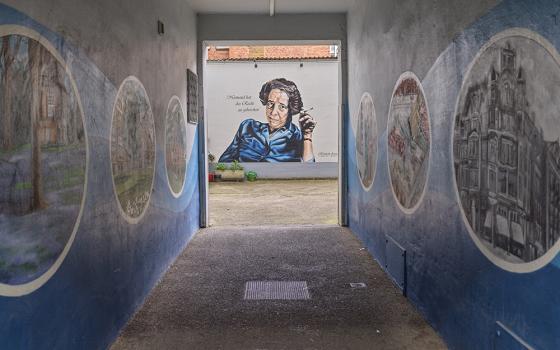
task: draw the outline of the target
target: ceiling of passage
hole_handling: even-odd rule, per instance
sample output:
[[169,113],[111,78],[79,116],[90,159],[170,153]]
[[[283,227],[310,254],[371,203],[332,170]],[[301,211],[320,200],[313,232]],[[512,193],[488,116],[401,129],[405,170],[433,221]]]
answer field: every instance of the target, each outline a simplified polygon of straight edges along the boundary
[[270,14],[271,1],[274,5],[274,14],[281,14],[308,13],[346,13],[354,0],[186,0],[194,11],[198,13],[227,14]]

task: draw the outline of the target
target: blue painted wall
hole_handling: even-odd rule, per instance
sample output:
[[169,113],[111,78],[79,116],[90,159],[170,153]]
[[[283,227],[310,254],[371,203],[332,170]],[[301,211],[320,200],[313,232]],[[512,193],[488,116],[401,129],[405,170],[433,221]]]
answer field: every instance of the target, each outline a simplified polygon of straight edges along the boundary
[[[441,335],[452,349],[491,349],[499,343],[494,325],[498,320],[536,349],[560,349],[560,256],[544,267],[532,273],[512,273],[499,268],[486,258],[473,242],[462,217],[454,186],[451,143],[455,108],[466,70],[481,47],[495,34],[513,27],[528,28],[544,37],[560,51],[560,2],[553,0],[507,0],[502,2],[488,1],[463,2],[459,1],[418,2],[398,1],[393,3],[360,1],[348,17],[350,111],[346,125],[350,126],[350,116],[357,114],[361,94],[366,91],[372,94],[376,109],[379,134],[377,168],[373,186],[369,193],[363,190],[356,170],[355,139],[351,126],[346,129],[348,140],[349,213],[350,227],[365,243],[373,256],[384,266],[385,262],[385,235],[391,236],[407,250],[408,297]],[[418,210],[409,216],[399,209],[391,191],[387,160],[387,118],[392,90],[399,75],[405,71],[414,71],[421,79],[430,112],[432,147],[427,192]]]
[[[177,255],[181,252],[198,228],[199,218],[197,139],[196,126],[188,125],[187,140],[189,154],[185,188],[179,198],[174,198],[168,187],[163,143],[165,110],[173,94],[180,96],[185,111],[186,67],[195,70],[195,50],[196,33],[193,13],[184,5],[167,11],[177,11],[181,21],[191,21],[190,30],[177,32],[171,19],[168,23],[169,35],[182,44],[180,48],[159,43],[161,52],[150,50],[152,38],[146,38],[146,48],[140,47],[133,57],[123,47],[118,56],[102,57],[103,50],[110,46],[100,41],[96,46],[81,47],[25,14],[4,5],[0,5],[0,25],[13,24],[29,28],[41,34],[56,48],[65,60],[76,83],[84,110],[89,149],[88,180],[84,211],[73,245],[59,269],[48,282],[30,294],[19,297],[0,297],[0,349],[105,349],[112,341]],[[130,225],[121,217],[113,190],[109,154],[110,128],[113,105],[121,79],[129,75],[137,75],[144,84],[152,105],[156,131],[156,167],[153,191],[146,214],[138,224]],[[83,18],[84,27],[64,27],[65,20],[58,21],[41,9],[45,1],[22,4],[42,13],[45,21],[58,24],[56,30],[66,31],[76,36],[86,35],[88,20]],[[143,33],[136,29],[128,17],[112,18],[121,25],[140,37]],[[139,13],[158,6],[155,2],[129,3],[129,10],[139,5]],[[98,19],[107,3],[98,2],[99,11],[90,15]],[[119,35],[111,36],[110,27],[101,39],[111,41]],[[153,66],[152,72],[137,69],[145,62]],[[73,4],[60,12],[60,16],[70,16]],[[107,72],[95,64],[88,54],[92,54]],[[150,19],[150,31],[155,29],[156,17]],[[160,65],[167,65],[158,72],[156,67]],[[127,65],[114,66],[125,60]],[[170,68],[172,77],[166,77]],[[142,49],[150,49],[144,55]],[[115,13],[106,16],[119,16]]]

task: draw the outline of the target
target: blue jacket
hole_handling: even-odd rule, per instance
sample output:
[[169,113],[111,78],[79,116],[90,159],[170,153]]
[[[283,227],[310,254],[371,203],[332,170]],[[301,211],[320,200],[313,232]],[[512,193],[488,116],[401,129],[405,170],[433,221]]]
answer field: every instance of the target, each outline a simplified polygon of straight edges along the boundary
[[288,118],[285,126],[277,130],[270,135],[268,124],[259,122],[252,119],[247,119],[242,122],[232,142],[220,157],[218,161],[228,163],[236,160],[240,162],[302,162],[303,136],[301,130],[291,122],[291,118]]

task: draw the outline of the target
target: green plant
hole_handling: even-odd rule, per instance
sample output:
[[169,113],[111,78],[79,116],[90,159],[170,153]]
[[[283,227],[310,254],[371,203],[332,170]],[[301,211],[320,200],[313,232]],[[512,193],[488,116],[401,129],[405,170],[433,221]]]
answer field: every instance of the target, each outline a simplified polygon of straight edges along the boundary
[[240,163],[236,160],[235,159],[230,167],[231,170],[234,171],[241,170],[245,169],[239,164]]
[[222,163],[218,163],[216,166],[216,170],[221,171],[223,171],[227,169],[227,168],[226,164]]
[[254,171],[250,171],[246,173],[246,177],[248,181],[252,182],[256,180],[257,176],[257,173]]

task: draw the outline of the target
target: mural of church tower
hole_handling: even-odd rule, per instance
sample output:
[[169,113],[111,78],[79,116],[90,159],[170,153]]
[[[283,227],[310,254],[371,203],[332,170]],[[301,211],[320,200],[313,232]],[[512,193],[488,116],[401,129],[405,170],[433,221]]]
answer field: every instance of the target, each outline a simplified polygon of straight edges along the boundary
[[535,114],[528,98],[526,70],[519,63],[518,50],[508,41],[491,51],[500,56],[493,61],[499,63],[490,67],[487,75],[469,85],[463,104],[456,118],[454,139],[455,173],[462,207],[472,229],[485,245],[503,259],[515,263],[532,261],[545,254],[558,239],[558,201],[542,201],[547,195],[554,197],[554,189],[559,178],[558,161],[546,162],[558,145],[558,141],[546,140],[539,120],[540,116]]

